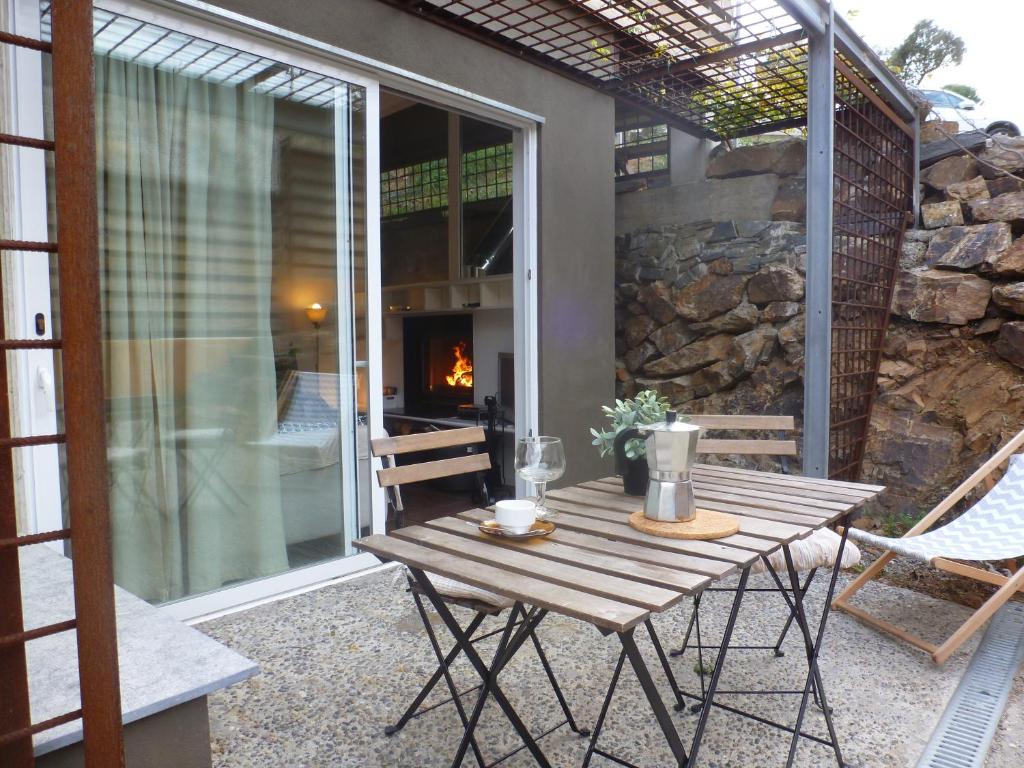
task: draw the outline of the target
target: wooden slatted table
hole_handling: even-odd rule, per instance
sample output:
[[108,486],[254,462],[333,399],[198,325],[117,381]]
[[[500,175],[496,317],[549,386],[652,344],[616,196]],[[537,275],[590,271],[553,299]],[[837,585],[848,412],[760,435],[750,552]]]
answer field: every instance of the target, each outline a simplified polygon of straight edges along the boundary
[[[880,493],[884,487],[698,464],[692,473],[697,506],[735,514],[740,520],[739,533],[712,542],[658,538],[639,532],[628,526],[627,515],[642,508],[643,498],[624,495],[620,478],[606,478],[548,492],[546,505],[556,513],[556,530],[547,537],[520,541],[483,534],[476,525],[493,514],[479,509],[355,541],[355,546],[385,559],[405,563],[484,683],[452,766],[460,765],[487,697],[494,696],[540,765],[550,765],[502,692],[497,676],[549,610],[578,619],[620,639],[622,650],[583,765],[598,753],[629,766],[629,762],[600,750],[598,740],[624,662],[628,659],[679,766],[694,766],[710,710],[716,706],[745,714],[714,699],[752,564],[761,559],[776,579],[804,636],[808,667],[796,726],[769,723],[794,733],[787,765],[791,764],[801,735],[831,746],[841,767],[843,763],[817,664],[842,555],[837,560],[816,637],[812,637],[789,547],[826,526],[843,525],[842,547],[846,543],[845,529],[866,501]],[[702,706],[690,746],[687,751],[633,637],[637,626],[645,626],[680,709],[684,701],[651,621],[652,614],[662,612],[737,573],[739,580],[708,688],[698,700]],[[522,622],[508,621],[490,666],[482,660],[424,572],[439,574],[510,598]],[[827,741],[801,733],[802,721],[812,689],[821,697],[831,738]],[[784,586],[767,559],[781,549],[789,566],[790,587]]]

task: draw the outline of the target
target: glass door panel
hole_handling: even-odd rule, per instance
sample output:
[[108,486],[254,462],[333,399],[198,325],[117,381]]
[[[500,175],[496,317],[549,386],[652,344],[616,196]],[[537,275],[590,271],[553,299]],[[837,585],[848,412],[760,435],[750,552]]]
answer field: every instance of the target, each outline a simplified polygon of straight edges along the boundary
[[367,410],[366,89],[331,77],[98,9],[95,13],[100,230],[111,497],[116,583],[155,603],[177,600],[344,556],[370,516]]

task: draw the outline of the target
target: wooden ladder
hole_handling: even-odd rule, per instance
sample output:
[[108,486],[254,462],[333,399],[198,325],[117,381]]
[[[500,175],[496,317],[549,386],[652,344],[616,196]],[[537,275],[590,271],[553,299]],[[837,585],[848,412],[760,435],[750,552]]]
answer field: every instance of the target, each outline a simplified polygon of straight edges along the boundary
[[[23,254],[24,259],[56,253],[59,279],[61,339],[8,339],[0,291],[0,765],[9,768],[33,767],[33,735],[81,718],[86,768],[116,768],[124,764],[112,570],[102,369],[92,31],[92,2],[88,0],[59,0],[53,4],[52,43],[0,31],[0,43],[52,54],[54,141],[0,133],[0,144],[54,152],[57,225],[57,242],[0,241],[0,250]],[[13,436],[10,416],[8,350],[58,349],[62,357],[64,433],[36,436]],[[64,529],[18,536],[13,450],[49,444],[65,444],[69,525]],[[24,625],[19,563],[19,547],[66,539],[72,544],[75,618],[27,630]],[[73,629],[77,635],[81,708],[38,722],[31,722],[26,646],[31,641]]]

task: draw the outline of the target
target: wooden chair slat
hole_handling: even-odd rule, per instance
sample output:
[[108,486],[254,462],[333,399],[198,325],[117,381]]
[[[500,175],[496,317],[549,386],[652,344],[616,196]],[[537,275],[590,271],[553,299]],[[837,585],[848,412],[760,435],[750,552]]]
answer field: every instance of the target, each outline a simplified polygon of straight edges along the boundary
[[387,436],[371,440],[372,455],[378,457],[390,455],[399,455],[413,452],[477,444],[485,441],[485,432],[481,426],[443,430],[400,436]]
[[754,430],[788,431],[795,429],[795,420],[793,416],[775,415],[726,415],[692,414],[687,416],[690,422],[708,429],[741,430],[749,429]]
[[378,482],[382,487],[386,487],[441,478],[478,471],[484,471],[490,468],[489,456],[484,453],[463,456],[396,467],[387,467],[377,470]]
[[[496,546],[497,541],[474,539],[436,528],[414,525],[395,531],[393,535],[444,552],[494,566],[515,574],[521,574],[653,611],[662,611],[679,602],[691,590],[670,589],[638,582],[628,578],[598,572],[589,568],[536,556],[533,549],[525,550]],[[541,547],[546,548],[547,542],[541,542]]]
[[527,604],[537,606],[579,619],[616,632],[627,631],[649,617],[650,612],[642,608],[556,584],[526,575],[512,572],[499,567],[444,552],[390,535],[374,535],[354,541],[354,547],[385,559],[400,561],[408,566],[457,580]]
[[696,449],[697,454],[727,455],[759,455],[792,456],[797,455],[797,443],[791,440],[727,439],[711,439],[705,438],[699,440]]

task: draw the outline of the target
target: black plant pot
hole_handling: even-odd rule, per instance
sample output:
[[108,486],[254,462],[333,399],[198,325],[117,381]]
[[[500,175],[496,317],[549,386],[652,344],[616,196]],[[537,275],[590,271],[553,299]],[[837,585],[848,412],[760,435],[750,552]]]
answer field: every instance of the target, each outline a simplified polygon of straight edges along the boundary
[[646,496],[649,478],[649,471],[646,457],[640,457],[635,459],[624,459],[620,468],[623,479],[624,492],[628,495],[637,496]]

